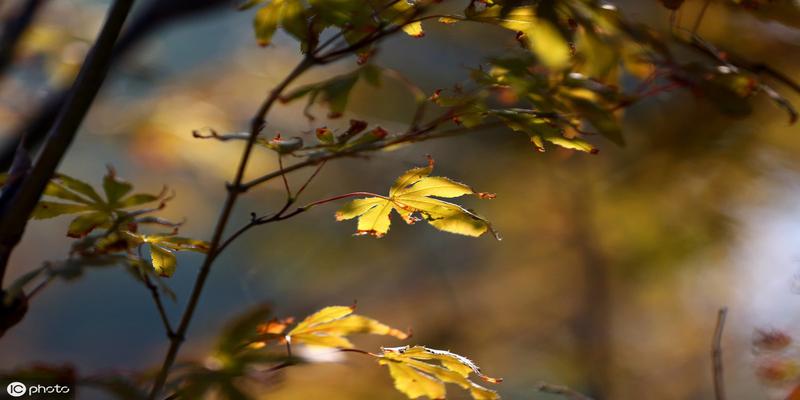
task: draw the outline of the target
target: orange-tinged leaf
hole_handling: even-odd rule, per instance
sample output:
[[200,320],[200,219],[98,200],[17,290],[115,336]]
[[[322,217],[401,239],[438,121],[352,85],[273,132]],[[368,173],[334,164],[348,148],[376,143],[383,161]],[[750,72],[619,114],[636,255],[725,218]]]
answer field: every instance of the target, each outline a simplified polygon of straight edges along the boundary
[[420,38],[426,36],[422,26],[422,22],[416,21],[403,25],[402,29],[405,33],[413,37]]
[[260,334],[281,334],[285,331],[288,326],[294,322],[294,318],[290,318],[280,319],[282,320],[275,319],[259,325],[258,324],[257,331]]

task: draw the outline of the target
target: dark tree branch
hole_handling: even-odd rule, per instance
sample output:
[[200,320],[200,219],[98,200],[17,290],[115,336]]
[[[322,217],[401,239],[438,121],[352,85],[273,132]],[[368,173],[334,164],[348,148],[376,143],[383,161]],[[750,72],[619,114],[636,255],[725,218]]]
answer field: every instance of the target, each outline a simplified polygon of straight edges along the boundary
[[721,344],[723,332],[727,314],[727,307],[722,307],[718,312],[717,320],[711,347],[711,352],[712,362],[715,400],[725,400],[726,398],[724,384],[724,374],[722,358],[722,351]]
[[0,288],[11,252],[18,243],[23,233],[29,218],[44,190],[77,133],[79,127],[96,96],[108,72],[114,45],[133,4],[133,0],[116,0],[111,6],[106,20],[96,42],[83,65],[65,105],[49,134],[43,149],[36,162],[15,190],[5,190],[0,197],[0,212],[3,218],[0,224]]
[[[207,11],[233,4],[236,0],[171,0],[169,1],[153,1],[131,21],[128,28],[119,39],[114,49],[113,62],[119,61],[142,41],[163,26],[170,23],[198,15]],[[14,130],[7,141],[0,149],[0,171],[6,171],[10,166],[23,133],[26,137],[25,148],[30,151],[34,149],[46,136],[69,94],[69,89],[58,89],[46,98],[42,106],[37,110],[35,114]]]

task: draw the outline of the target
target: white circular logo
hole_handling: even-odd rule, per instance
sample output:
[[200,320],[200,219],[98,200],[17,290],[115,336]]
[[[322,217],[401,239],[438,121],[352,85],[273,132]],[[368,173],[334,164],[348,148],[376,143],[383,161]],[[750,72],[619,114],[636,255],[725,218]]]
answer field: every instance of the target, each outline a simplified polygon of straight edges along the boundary
[[26,385],[20,382],[11,382],[7,387],[7,392],[10,396],[15,397],[20,397],[26,394],[27,390]]

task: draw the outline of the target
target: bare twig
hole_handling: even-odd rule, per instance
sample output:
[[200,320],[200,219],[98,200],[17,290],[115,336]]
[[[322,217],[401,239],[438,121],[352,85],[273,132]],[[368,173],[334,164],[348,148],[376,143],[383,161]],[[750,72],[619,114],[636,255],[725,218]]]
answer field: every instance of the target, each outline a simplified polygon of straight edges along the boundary
[[724,400],[726,399],[724,387],[722,353],[721,343],[722,339],[723,331],[727,314],[727,307],[723,307],[718,310],[717,320],[711,347],[711,353],[713,368],[713,376],[715,400]]
[[170,322],[166,311],[163,305],[160,294],[159,289],[150,279],[145,273],[142,273],[142,279],[145,285],[150,292],[155,304],[163,324],[168,337],[172,338],[175,334]]
[[277,153],[279,168],[286,193],[287,197],[287,201],[292,201],[293,196],[288,180],[284,171],[283,158],[281,154]]
[[247,165],[257,138],[264,124],[267,113],[278,99],[283,91],[300,75],[316,63],[312,58],[306,57],[275,87],[259,108],[251,122],[250,136],[244,150],[233,182],[228,185],[228,194],[215,228],[208,252],[202,265],[186,307],[175,335],[170,340],[170,345],[161,368],[155,379],[149,398],[153,400],[159,395],[165,383],[185,336],[214,261],[218,255],[224,232],[238,197],[243,193],[242,184]]
[[294,197],[299,199],[299,197],[302,193],[319,173],[324,166],[326,162],[322,161],[323,162],[320,162],[315,170],[297,192]]
[[694,36],[697,32],[700,26],[711,1],[709,0],[705,0],[705,1],[695,21],[691,31]]
[[566,386],[550,384],[548,383],[540,383],[537,388],[538,391],[545,393],[558,395],[566,397],[572,400],[592,400],[592,398],[582,394]]

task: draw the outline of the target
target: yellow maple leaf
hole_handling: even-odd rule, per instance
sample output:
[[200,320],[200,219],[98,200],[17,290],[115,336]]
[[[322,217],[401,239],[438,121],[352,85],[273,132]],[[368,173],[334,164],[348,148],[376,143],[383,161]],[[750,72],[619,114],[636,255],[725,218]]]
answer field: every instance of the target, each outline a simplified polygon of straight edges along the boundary
[[469,379],[470,374],[475,374],[485,381],[492,383],[500,383],[502,379],[489,377],[481,373],[480,369],[470,360],[465,357],[447,351],[432,349],[421,346],[406,346],[393,348],[382,348],[382,354],[378,355],[378,362],[388,367],[395,384],[396,389],[413,399],[424,396],[433,399],[443,399],[446,395],[445,383],[455,384],[470,392],[473,399],[478,400],[495,400],[500,399],[498,393],[477,384]]
[[354,314],[354,306],[329,306],[309,316],[298,324],[285,335],[285,340],[292,344],[300,343],[312,346],[340,348],[354,348],[353,344],[346,338],[347,335],[361,333],[392,336],[402,340],[410,337],[407,333],[388,326],[373,319]]
[[396,211],[406,223],[411,224],[423,219],[439,230],[464,235],[476,237],[492,229],[488,221],[482,217],[456,204],[433,198],[431,197],[453,198],[465,195],[476,195],[482,198],[494,198],[493,194],[476,192],[467,185],[443,177],[429,176],[433,169],[433,160],[429,158],[429,166],[414,168],[406,172],[397,179],[390,190],[388,196],[379,196],[353,200],[336,212],[336,219],[340,221],[358,218],[357,235],[369,235],[380,238],[388,232],[391,222],[389,217],[392,210]]

